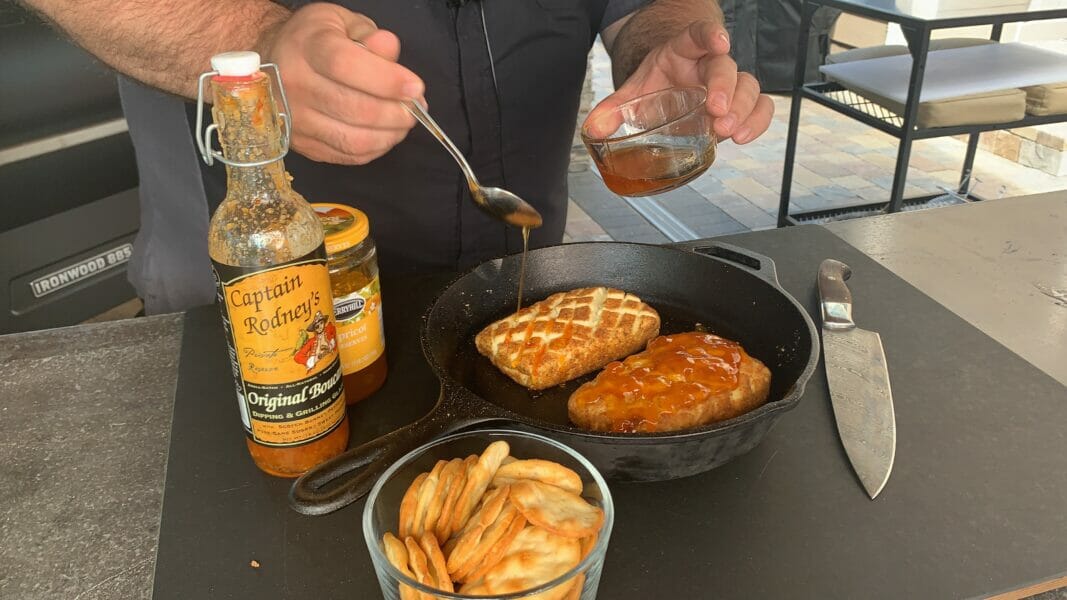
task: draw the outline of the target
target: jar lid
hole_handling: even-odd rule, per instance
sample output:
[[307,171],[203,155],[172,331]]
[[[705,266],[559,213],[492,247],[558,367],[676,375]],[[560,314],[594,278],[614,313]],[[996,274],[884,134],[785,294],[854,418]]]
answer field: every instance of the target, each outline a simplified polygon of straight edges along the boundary
[[369,236],[369,220],[365,213],[355,208],[345,205],[326,203],[315,203],[311,205],[322,223],[324,230],[326,252],[331,255],[346,250],[363,242]]

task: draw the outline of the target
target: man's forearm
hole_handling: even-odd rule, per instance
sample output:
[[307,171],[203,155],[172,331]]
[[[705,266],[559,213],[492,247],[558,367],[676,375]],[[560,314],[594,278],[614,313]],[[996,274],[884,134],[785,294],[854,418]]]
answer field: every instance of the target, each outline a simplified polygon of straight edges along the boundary
[[651,49],[660,45],[696,21],[710,20],[719,23],[723,23],[723,15],[718,0],[657,0],[632,15],[614,38],[611,49],[613,81],[617,88],[631,75]]
[[118,71],[158,88],[187,97],[195,97],[198,74],[208,69],[210,57],[218,52],[242,49],[262,50],[272,34],[290,15],[285,8],[267,0],[66,0],[20,0],[51,21],[92,54]]

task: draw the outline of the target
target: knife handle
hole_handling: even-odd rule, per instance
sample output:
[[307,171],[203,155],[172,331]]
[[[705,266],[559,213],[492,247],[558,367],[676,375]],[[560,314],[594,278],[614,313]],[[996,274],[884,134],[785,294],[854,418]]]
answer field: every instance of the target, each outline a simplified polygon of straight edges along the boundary
[[847,329],[854,328],[855,324],[852,319],[852,299],[851,294],[845,282],[852,274],[850,267],[844,263],[833,259],[826,259],[820,264],[817,282],[822,314],[823,326],[830,329]]

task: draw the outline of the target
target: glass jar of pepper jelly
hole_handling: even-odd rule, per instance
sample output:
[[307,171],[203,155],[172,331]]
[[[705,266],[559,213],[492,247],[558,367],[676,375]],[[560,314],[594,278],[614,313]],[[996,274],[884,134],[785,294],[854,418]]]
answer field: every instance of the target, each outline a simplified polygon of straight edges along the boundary
[[382,386],[386,378],[387,370],[381,294],[375,244],[369,233],[369,220],[363,212],[352,207],[337,204],[315,203],[313,207],[323,225],[332,291],[346,402],[350,405],[368,397]]

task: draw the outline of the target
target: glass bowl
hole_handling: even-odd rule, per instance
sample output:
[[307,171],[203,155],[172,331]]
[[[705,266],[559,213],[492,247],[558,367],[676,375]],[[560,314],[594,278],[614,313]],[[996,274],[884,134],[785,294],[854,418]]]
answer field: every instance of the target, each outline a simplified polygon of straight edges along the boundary
[[[447,436],[417,448],[403,457],[382,475],[370,492],[363,513],[363,531],[384,598],[388,600],[401,600],[400,587],[405,586],[422,593],[422,598],[458,600],[495,598],[500,600],[544,598],[577,598],[589,600],[595,599],[614,519],[613,501],[605,480],[590,462],[571,448],[541,435],[513,430],[477,430]],[[445,592],[425,586],[405,575],[389,562],[381,545],[385,532],[397,533],[399,506],[407,489],[418,474],[432,470],[438,460],[448,460],[482,453],[489,444],[502,439],[509,444],[511,455],[521,459],[534,458],[554,461],[575,471],[583,479],[583,498],[604,510],[604,521],[594,547],[578,565],[559,577],[540,586],[519,592],[497,596],[476,596]],[[574,595],[572,579],[584,574],[580,595]],[[414,593],[404,597],[415,597]]]
[[714,161],[716,153],[716,138],[712,131],[712,119],[704,108],[708,90],[702,86],[669,88],[639,96],[585,122],[581,132],[583,141],[608,188],[622,196],[647,196],[675,189],[689,182],[704,172]]

